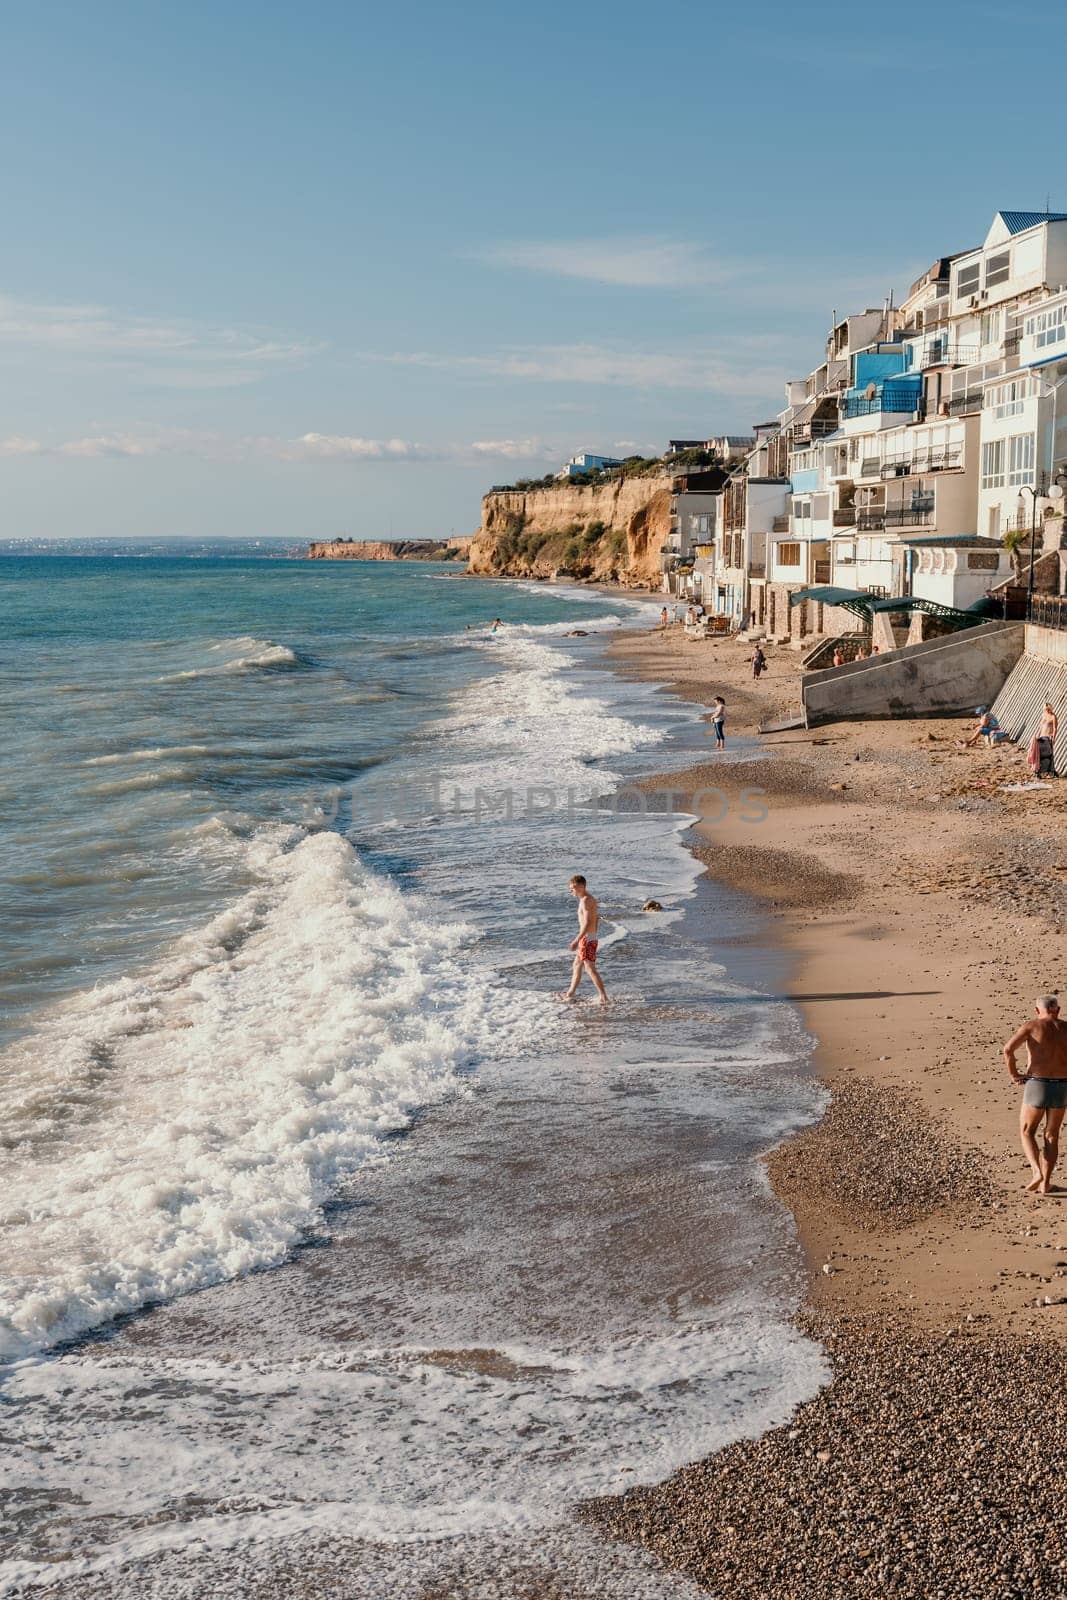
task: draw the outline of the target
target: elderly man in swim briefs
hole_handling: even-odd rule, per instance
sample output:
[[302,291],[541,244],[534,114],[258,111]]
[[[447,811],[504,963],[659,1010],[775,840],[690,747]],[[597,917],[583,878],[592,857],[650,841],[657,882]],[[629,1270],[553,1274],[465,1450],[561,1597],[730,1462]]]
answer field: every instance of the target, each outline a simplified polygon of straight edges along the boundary
[[588,973],[600,997],[600,1005],[607,1004],[607,994],[596,965],[599,924],[599,909],[597,901],[588,891],[586,878],[577,873],[569,881],[570,892],[578,901],[578,935],[569,946],[575,957],[570,987],[558,997],[568,1002],[573,999],[584,972]]
[[[1067,1106],[1067,1023],[1061,1020],[1058,998],[1052,994],[1036,1001],[1037,1014],[1018,1029],[1003,1047],[1007,1068],[1014,1082],[1023,1086],[1023,1099],[1020,1112],[1020,1136],[1023,1150],[1034,1176],[1027,1186],[1028,1193],[1048,1194],[1059,1151],[1059,1134]],[[1023,1044],[1027,1046],[1028,1066],[1026,1074],[1019,1074],[1014,1055]],[[1042,1147],[1038,1147],[1037,1136],[1043,1118],[1045,1123]]]

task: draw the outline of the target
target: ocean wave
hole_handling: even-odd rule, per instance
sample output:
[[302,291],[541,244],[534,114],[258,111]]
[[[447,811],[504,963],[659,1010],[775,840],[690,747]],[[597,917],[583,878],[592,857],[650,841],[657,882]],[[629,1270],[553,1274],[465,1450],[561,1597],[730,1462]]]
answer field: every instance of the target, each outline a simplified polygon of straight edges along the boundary
[[76,996],[3,1058],[7,1123],[0,1159],[0,1214],[4,1267],[0,1282],[0,1360],[58,1344],[125,1312],[279,1261],[320,1221],[322,1205],[346,1175],[383,1153],[382,1137],[405,1128],[414,1110],[454,1091],[473,1056],[509,1035],[544,1030],[555,1008],[483,983],[472,985],[457,959],[467,930],[434,921],[390,883],[366,871],[352,847],[337,834],[272,828],[258,832],[245,848],[258,885],[204,928],[180,940],[154,970]]
[[160,684],[268,670],[273,671],[306,667],[313,664],[308,657],[283,644],[250,636],[243,636],[219,641],[208,647],[213,652],[233,649],[238,653],[220,665],[189,668],[165,675],[157,680]]
[[211,753],[211,747],[203,744],[189,744],[185,745],[152,747],[127,751],[116,751],[86,759],[83,764],[87,767],[107,766],[130,762],[195,755],[203,755]]

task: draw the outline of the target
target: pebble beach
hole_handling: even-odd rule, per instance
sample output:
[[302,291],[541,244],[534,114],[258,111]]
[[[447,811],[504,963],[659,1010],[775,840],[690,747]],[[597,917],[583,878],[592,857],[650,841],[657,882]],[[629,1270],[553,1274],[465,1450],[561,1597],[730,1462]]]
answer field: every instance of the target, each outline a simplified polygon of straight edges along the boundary
[[815,1065],[831,1097],[822,1121],[768,1153],[768,1179],[794,1213],[809,1268],[808,1302],[798,1321],[827,1351],[834,1377],[784,1425],[685,1468],[661,1485],[586,1503],[580,1516],[614,1539],[637,1545],[711,1594],[743,1600],[839,1600],[891,1595],[926,1600],[1061,1600],[1067,1589],[1062,1483],[1067,1460],[1067,1406],[1062,1375],[1067,1335],[1067,1192],[1030,1197],[1017,1137],[1017,1093],[1004,1072],[999,1045],[1031,1010],[1035,993],[1058,988],[1067,834],[1064,791],[1006,792],[1024,774],[1022,751],[959,749],[967,724],[948,719],[841,724],[748,740],[760,721],[796,703],[798,657],[772,647],[767,677],[754,684],[742,643],[685,640],[678,628],[620,642],[623,671],[664,679],[689,699],[725,696],[736,746],[687,775],[690,795],[713,784],[732,796],[758,782],[770,813],[761,827],[742,826],[735,807],[698,825],[695,851],[710,873],[762,901],[768,938],[783,941],[793,960],[789,990],[816,1041]]

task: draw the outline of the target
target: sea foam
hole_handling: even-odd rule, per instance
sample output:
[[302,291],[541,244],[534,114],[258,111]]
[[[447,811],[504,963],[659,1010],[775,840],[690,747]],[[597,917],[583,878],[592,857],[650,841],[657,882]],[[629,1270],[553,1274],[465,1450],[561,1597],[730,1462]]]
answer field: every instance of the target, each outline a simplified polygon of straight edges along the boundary
[[0,1163],[4,1273],[0,1280],[0,1357],[16,1357],[68,1340],[118,1314],[281,1260],[321,1218],[321,1207],[346,1174],[383,1152],[382,1137],[406,1126],[412,1111],[450,1093],[491,1026],[498,1041],[512,1027],[543,1026],[517,998],[495,997],[484,981],[473,991],[457,958],[466,930],[434,920],[384,879],[366,871],[350,844],[338,835],[276,828],[260,830],[245,847],[257,886],[206,926],[178,941],[153,971],[89,990],[57,1010],[36,1035],[6,1052],[8,1131]]

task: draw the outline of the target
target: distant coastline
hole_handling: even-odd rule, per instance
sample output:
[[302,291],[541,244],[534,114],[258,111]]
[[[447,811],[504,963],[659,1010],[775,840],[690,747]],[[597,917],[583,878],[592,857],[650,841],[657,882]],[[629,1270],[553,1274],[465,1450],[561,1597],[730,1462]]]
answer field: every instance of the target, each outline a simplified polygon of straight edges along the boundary
[[472,540],[469,536],[447,540],[413,540],[358,542],[347,539],[311,542],[308,546],[305,559],[318,560],[365,560],[382,561],[405,560],[466,560]]

